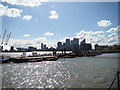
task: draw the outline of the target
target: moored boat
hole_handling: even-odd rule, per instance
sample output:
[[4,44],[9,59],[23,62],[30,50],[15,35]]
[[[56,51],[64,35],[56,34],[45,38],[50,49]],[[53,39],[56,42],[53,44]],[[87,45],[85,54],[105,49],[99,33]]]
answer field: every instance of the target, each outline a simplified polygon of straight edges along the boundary
[[0,57],[0,62],[5,63],[5,62],[9,62],[9,57]]

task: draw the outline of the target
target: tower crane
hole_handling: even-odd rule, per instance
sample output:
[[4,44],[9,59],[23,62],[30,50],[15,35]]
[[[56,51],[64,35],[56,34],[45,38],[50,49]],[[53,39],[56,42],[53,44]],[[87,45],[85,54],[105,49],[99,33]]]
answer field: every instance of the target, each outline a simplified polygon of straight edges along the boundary
[[11,35],[11,31],[7,36],[6,38],[5,45],[7,45],[9,41]]
[[5,37],[6,33],[6,30],[5,31],[2,39],[1,46],[4,42]]

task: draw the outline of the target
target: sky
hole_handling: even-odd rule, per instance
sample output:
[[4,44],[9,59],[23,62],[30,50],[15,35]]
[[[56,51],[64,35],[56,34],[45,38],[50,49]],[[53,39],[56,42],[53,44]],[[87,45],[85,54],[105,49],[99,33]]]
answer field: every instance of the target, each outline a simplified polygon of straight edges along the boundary
[[46,2],[46,0],[29,0],[29,3],[28,0],[1,0],[0,9],[0,15],[2,22],[2,37],[5,30],[7,30],[7,33],[12,33],[8,44],[17,47],[23,47],[34,46],[38,48],[40,48],[40,44],[43,43],[47,44],[48,47],[56,47],[58,41],[65,42],[66,37],[71,39],[75,38],[79,38],[80,42],[85,38],[87,43],[91,43],[93,45],[97,44],[102,45],[111,45],[118,44],[118,26],[119,28],[118,21],[118,2]]

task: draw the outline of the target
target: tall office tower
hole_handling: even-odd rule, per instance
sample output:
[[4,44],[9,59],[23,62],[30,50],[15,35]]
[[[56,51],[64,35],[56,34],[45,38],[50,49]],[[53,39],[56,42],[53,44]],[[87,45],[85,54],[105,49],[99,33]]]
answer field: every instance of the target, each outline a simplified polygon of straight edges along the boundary
[[63,49],[66,49],[66,43],[63,43]]
[[46,48],[46,44],[43,45],[44,49],[43,47],[44,51]]
[[43,43],[41,43],[41,50],[45,49],[44,48]]
[[79,45],[79,39],[78,38],[74,38],[73,40],[73,44]]
[[63,47],[62,42],[58,42],[57,45],[57,50],[62,50]]
[[76,53],[74,54],[79,55],[79,39],[78,38],[74,38],[72,42],[71,43],[73,53]]
[[81,44],[85,44],[86,42],[85,38],[82,42],[81,40]]
[[71,50],[71,46],[70,39],[66,39],[66,48],[67,50]]
[[66,39],[66,45],[69,46],[70,44],[70,39]]
[[92,49],[92,45],[91,44],[87,44],[85,38],[82,42],[81,40],[80,46],[80,50],[83,51],[88,51]]

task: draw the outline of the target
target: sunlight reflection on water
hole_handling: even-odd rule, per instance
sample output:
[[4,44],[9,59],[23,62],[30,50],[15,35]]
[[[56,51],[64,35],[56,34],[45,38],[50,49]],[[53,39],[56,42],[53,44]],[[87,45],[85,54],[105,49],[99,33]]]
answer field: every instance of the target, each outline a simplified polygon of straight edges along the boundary
[[4,64],[2,65],[3,71],[2,80],[3,78],[2,84],[3,82],[3,88],[44,88],[60,88],[64,87],[71,88],[91,88],[89,87],[96,88],[94,87],[103,88],[107,88],[111,83],[113,79],[117,68],[117,64],[118,62],[117,58],[109,58],[91,57],[77,57],[79,58],[65,59],[60,59],[57,61],[47,61],[32,63],[21,63],[17,64],[13,63]]

